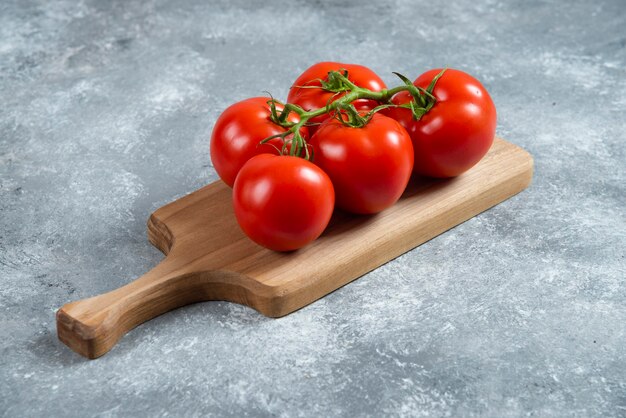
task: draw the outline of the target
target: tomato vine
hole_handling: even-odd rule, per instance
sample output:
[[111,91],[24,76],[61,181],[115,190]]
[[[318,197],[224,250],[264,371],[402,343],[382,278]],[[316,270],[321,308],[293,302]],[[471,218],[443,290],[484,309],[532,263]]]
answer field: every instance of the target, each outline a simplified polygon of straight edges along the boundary
[[[293,86],[297,88],[315,88],[337,93],[348,92],[341,97],[331,101],[324,107],[307,111],[293,103],[282,103],[271,96],[267,103],[270,108],[272,122],[284,127],[286,131],[261,140],[261,144],[267,143],[273,139],[279,138],[284,142],[279,154],[303,157],[307,160],[311,159],[310,149],[300,130],[307,125],[311,119],[326,114],[335,117],[346,126],[358,128],[365,126],[371,119],[373,115],[381,110],[392,107],[407,108],[411,110],[414,120],[418,120],[432,108],[436,102],[436,98],[433,94],[434,87],[439,79],[445,72],[445,68],[433,77],[427,89],[414,85],[408,78],[399,73],[393,72],[402,80],[403,84],[393,88],[374,91],[356,85],[349,80],[348,70],[333,71],[329,72],[326,80],[318,80],[321,86]],[[382,104],[366,112],[359,112],[352,103],[360,99],[367,99],[376,101]],[[407,92],[414,98],[407,103],[398,105],[391,102],[391,98],[399,92]],[[300,119],[296,122],[290,121],[288,116],[292,113],[296,113]],[[281,107],[280,112],[277,107]]]

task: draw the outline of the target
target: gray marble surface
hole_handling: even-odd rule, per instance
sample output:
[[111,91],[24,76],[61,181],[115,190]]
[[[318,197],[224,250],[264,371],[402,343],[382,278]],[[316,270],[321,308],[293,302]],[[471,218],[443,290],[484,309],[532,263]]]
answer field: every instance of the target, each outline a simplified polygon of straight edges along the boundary
[[[0,0],[0,416],[495,416],[626,416],[626,117],[626,3],[622,0],[557,2],[476,0],[455,2],[399,1],[212,1],[62,1]],[[54,313],[64,303],[115,289],[153,267],[163,256],[146,241],[145,222],[152,210],[217,178],[208,158],[210,128],[221,111],[232,102],[267,91],[284,98],[291,81],[309,65],[322,59],[366,64],[394,84],[393,70],[414,77],[429,68],[446,65],[475,74],[491,92],[499,112],[498,133],[534,154],[536,169],[533,185],[521,194],[408,253],[304,309],[281,319],[269,319],[246,307],[223,302],[203,303],[173,311],[133,330],[109,354],[95,361],[84,360],[56,340]]]

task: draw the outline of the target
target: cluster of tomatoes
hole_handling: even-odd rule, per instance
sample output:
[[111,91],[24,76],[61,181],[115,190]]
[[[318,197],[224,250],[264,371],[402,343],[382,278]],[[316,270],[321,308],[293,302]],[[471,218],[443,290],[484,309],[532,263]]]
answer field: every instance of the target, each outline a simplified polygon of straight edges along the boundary
[[[291,251],[302,247],[319,237],[327,226],[335,207],[355,214],[374,214],[391,206],[400,198],[413,174],[441,178],[454,177],[471,168],[488,152],[495,134],[497,112],[488,92],[475,78],[461,71],[452,69],[427,71],[412,83],[400,75],[406,86],[388,90],[384,82],[371,70],[365,66],[323,61],[310,67],[295,80],[285,103],[263,97],[250,98],[234,104],[225,110],[217,120],[211,136],[211,160],[220,178],[233,189],[234,210],[239,225],[249,238],[261,245],[276,251]],[[331,78],[343,79],[346,83],[333,86]]]

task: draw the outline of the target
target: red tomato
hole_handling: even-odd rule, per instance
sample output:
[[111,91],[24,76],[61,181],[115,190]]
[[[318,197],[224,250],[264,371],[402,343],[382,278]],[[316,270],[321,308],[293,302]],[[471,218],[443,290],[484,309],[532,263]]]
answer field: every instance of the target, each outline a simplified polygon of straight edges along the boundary
[[[271,114],[267,97],[254,97],[236,103],[227,108],[218,118],[213,129],[211,137],[210,154],[213,165],[221,179],[232,188],[238,172],[245,163],[253,156],[264,153],[279,154],[276,148],[281,149],[283,143],[280,138],[276,138],[265,144],[259,144],[262,140],[271,136],[285,132],[286,129],[272,122],[270,118]],[[292,112],[287,119],[292,122],[297,122],[299,119],[298,115]],[[300,133],[306,138],[308,134],[305,127]],[[277,111],[282,110],[282,106],[277,105]]]
[[291,251],[302,247],[319,237],[328,224],[333,211],[335,196],[333,186],[328,176],[318,167],[303,158],[288,156],[277,156],[266,154],[253,157],[244,165],[236,179],[233,191],[234,210],[238,223],[246,235],[255,242],[267,248],[277,251]]
[[380,114],[375,114],[366,126],[359,128],[349,127],[334,119],[329,120],[323,124],[309,142],[312,146],[314,163],[324,170],[332,180],[336,193],[337,206],[349,212],[364,214],[370,214],[379,212],[394,204],[400,198],[408,183],[413,167],[413,151],[410,137],[404,128],[396,121]]
[[[490,96],[481,83],[467,73],[453,69],[447,69],[435,85],[433,93],[437,100],[434,106],[417,122],[409,109],[395,108],[385,109],[385,114],[397,120],[410,134],[415,152],[414,171],[419,174],[434,177],[442,178],[458,176],[478,163],[491,147],[495,135],[496,123],[496,109]],[[432,80],[441,70],[433,69],[421,75],[414,81],[415,85],[426,89]],[[394,104],[402,104],[411,101],[410,93],[400,92],[391,99]]]
[[[320,62],[310,67],[301,74],[295,81],[290,89],[287,102],[296,104],[308,111],[324,107],[329,103],[343,96],[346,92],[337,93],[324,90],[321,87],[320,78],[326,80],[328,72],[333,71],[348,70],[348,79],[356,85],[374,91],[380,91],[387,88],[382,79],[367,67],[359,65],[334,62]],[[361,99],[352,103],[359,110],[370,110],[379,104],[374,101],[365,99]],[[311,135],[316,131],[320,123],[328,119],[329,115],[325,114],[309,120],[313,124],[308,128]],[[301,88],[304,87],[319,86],[319,88]]]

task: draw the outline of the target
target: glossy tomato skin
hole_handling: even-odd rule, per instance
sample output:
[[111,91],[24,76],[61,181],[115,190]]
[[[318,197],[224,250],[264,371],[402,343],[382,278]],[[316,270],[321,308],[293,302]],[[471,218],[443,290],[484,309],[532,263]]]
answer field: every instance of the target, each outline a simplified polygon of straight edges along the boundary
[[[410,110],[395,108],[385,109],[385,114],[397,120],[408,132],[412,139],[415,154],[414,171],[418,174],[432,177],[443,178],[458,176],[478,163],[491,147],[495,135],[496,123],[496,109],[491,97],[479,81],[465,72],[448,68],[436,83],[433,93],[437,100],[431,110],[418,121],[414,120]],[[417,86],[427,88],[431,81],[442,69],[433,69],[419,76],[413,83]],[[392,103],[401,104],[410,102],[410,95],[404,91],[392,97]]]
[[329,175],[335,188],[337,206],[349,212],[361,214],[371,214],[379,212],[393,205],[400,197],[408,184],[413,168],[413,151],[410,137],[404,128],[396,121],[380,114],[375,114],[366,126],[360,128],[348,127],[334,118],[324,123],[310,140],[313,150],[313,161]]
[[[221,179],[232,188],[237,174],[243,165],[252,157],[259,154],[267,153],[277,155],[283,144],[281,138],[276,138],[265,144],[259,144],[263,139],[286,131],[286,129],[272,122],[270,118],[271,114],[267,97],[253,97],[236,103],[227,108],[218,118],[212,132],[210,146],[210,154],[213,165]],[[300,119],[294,112],[289,115],[289,121],[296,122]],[[306,139],[308,133],[304,127],[301,133]],[[282,107],[277,105],[277,110],[282,110]]]
[[328,224],[333,211],[335,196],[333,186],[329,178],[321,169],[310,162],[298,157],[263,154],[251,158],[242,168],[235,182],[233,190],[233,201],[235,214],[240,227],[248,237],[258,244],[275,251],[289,251],[299,249],[319,237]]
[[[324,107],[329,103],[343,96],[347,92],[335,93],[323,90],[318,79],[326,79],[329,71],[339,71],[343,69],[348,71],[348,79],[358,86],[374,91],[380,91],[387,88],[383,80],[370,69],[362,65],[341,63],[337,62],[320,62],[313,65],[303,72],[295,81],[290,89],[287,102],[296,104],[308,111]],[[378,105],[376,101],[361,99],[353,102],[357,110],[370,110]],[[309,120],[312,124],[309,128],[311,136],[316,131],[320,123],[328,119],[328,115],[325,114]],[[309,87],[314,86],[320,86],[320,88],[300,88],[303,86]]]

